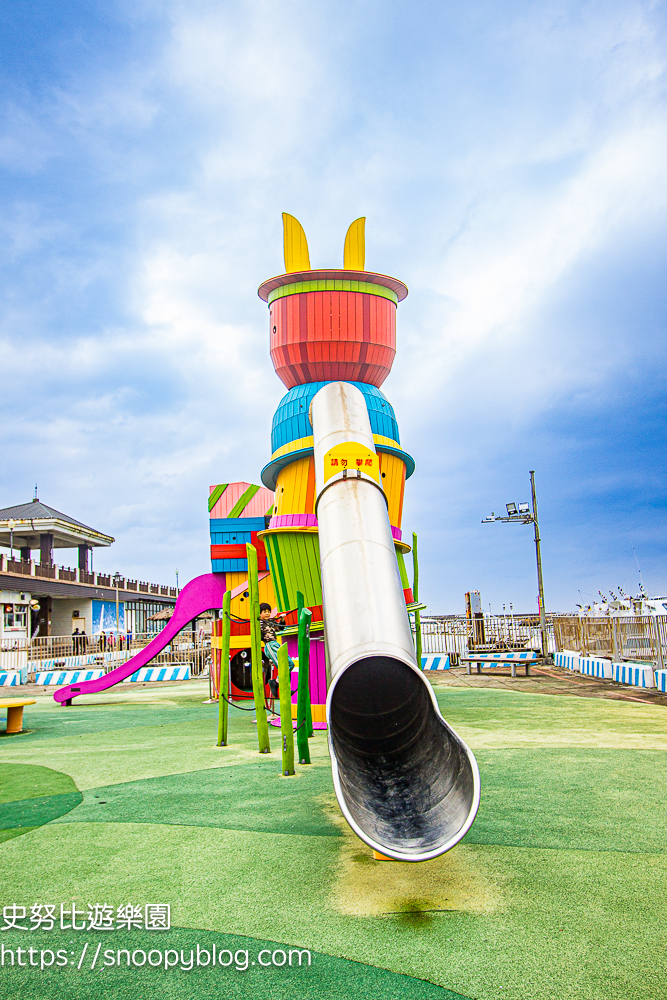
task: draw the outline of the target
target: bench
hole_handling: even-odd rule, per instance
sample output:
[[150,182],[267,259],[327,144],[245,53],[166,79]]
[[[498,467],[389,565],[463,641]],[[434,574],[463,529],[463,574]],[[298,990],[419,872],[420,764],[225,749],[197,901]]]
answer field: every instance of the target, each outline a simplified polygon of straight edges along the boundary
[[465,657],[461,657],[461,662],[467,664],[467,673],[471,674],[471,667],[473,663],[477,665],[477,673],[481,673],[482,666],[507,665],[511,665],[511,676],[516,678],[516,670],[517,664],[525,664],[526,677],[530,675],[530,664],[538,661],[538,652],[532,651],[509,651],[493,653],[471,653]]
[[6,708],[7,712],[7,722],[6,733],[11,735],[23,732],[23,712],[24,706],[36,703],[36,699],[10,699],[8,700],[0,700],[0,708]]

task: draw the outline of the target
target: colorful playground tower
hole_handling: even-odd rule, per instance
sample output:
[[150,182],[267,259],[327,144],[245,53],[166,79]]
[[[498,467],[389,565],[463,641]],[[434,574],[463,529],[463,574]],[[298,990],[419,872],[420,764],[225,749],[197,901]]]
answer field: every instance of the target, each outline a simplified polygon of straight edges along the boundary
[[[345,236],[343,269],[311,270],[306,236],[299,221],[283,213],[285,273],[263,282],[258,294],[269,306],[270,354],[276,372],[288,391],[279,404],[272,421],[272,458],[261,472],[262,487],[246,483],[222,484],[211,488],[210,498],[212,571],[226,574],[226,590],[232,590],[232,613],[242,618],[248,615],[246,541],[257,546],[260,575],[260,598],[283,613],[296,610],[298,590],[313,613],[312,640],[323,639],[322,607],[312,430],[308,411],[313,397],[326,383],[340,380],[353,383],[364,395],[380,467],[380,481],[386,496],[390,522],[407,604],[413,603],[403,557],[411,548],[402,541],[401,525],[405,481],[414,471],[414,460],[402,449],[394,410],[380,388],[391,370],[396,350],[396,315],[398,303],[408,295],[407,287],[397,279],[365,270],[365,218],[355,220]],[[314,725],[324,726],[327,682],[323,641],[311,642],[310,687]],[[243,654],[248,637],[240,625],[233,627],[231,656],[233,688],[250,690],[250,672],[243,673]],[[296,658],[296,635],[288,635],[289,654]],[[287,615],[287,622],[296,626],[296,615]]]

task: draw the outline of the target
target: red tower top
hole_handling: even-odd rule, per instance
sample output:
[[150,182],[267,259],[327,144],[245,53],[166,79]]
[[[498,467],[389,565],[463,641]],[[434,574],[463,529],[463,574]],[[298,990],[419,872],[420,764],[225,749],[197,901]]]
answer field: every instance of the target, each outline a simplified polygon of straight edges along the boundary
[[288,389],[304,383],[335,380],[363,382],[379,387],[390,372],[396,350],[396,306],[408,293],[407,287],[397,279],[364,270],[364,219],[356,220],[349,229],[345,244],[345,269],[311,270],[305,236],[299,222],[284,214],[286,273],[265,281],[259,288],[259,296],[270,305],[270,354],[276,373]]

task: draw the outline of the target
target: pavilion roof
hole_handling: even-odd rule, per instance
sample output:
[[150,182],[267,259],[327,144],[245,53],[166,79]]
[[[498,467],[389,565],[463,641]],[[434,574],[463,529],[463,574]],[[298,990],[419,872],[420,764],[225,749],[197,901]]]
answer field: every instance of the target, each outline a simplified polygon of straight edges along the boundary
[[51,532],[54,536],[54,547],[72,547],[82,544],[97,546],[107,546],[113,543],[114,538],[88,526],[70,516],[50,507],[36,498],[29,502],[0,509],[0,544],[8,545],[10,536],[8,523],[11,519],[16,522],[14,529],[14,546],[19,547],[22,543],[35,548],[39,547],[39,534]]

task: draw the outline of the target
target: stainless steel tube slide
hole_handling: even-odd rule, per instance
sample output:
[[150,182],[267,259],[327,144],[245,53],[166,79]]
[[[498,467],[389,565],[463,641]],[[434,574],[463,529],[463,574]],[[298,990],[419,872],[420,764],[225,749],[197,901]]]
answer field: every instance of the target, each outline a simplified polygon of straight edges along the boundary
[[310,412],[313,429],[321,570],[326,642],[330,680],[326,709],[334,785],[342,812],[355,833],[373,849],[396,860],[417,861],[432,859],[453,847],[470,828],[479,806],[479,773],[473,753],[442,717],[429,681],[418,667],[366,405],[362,393],[350,383],[336,382],[325,385],[314,397]]

